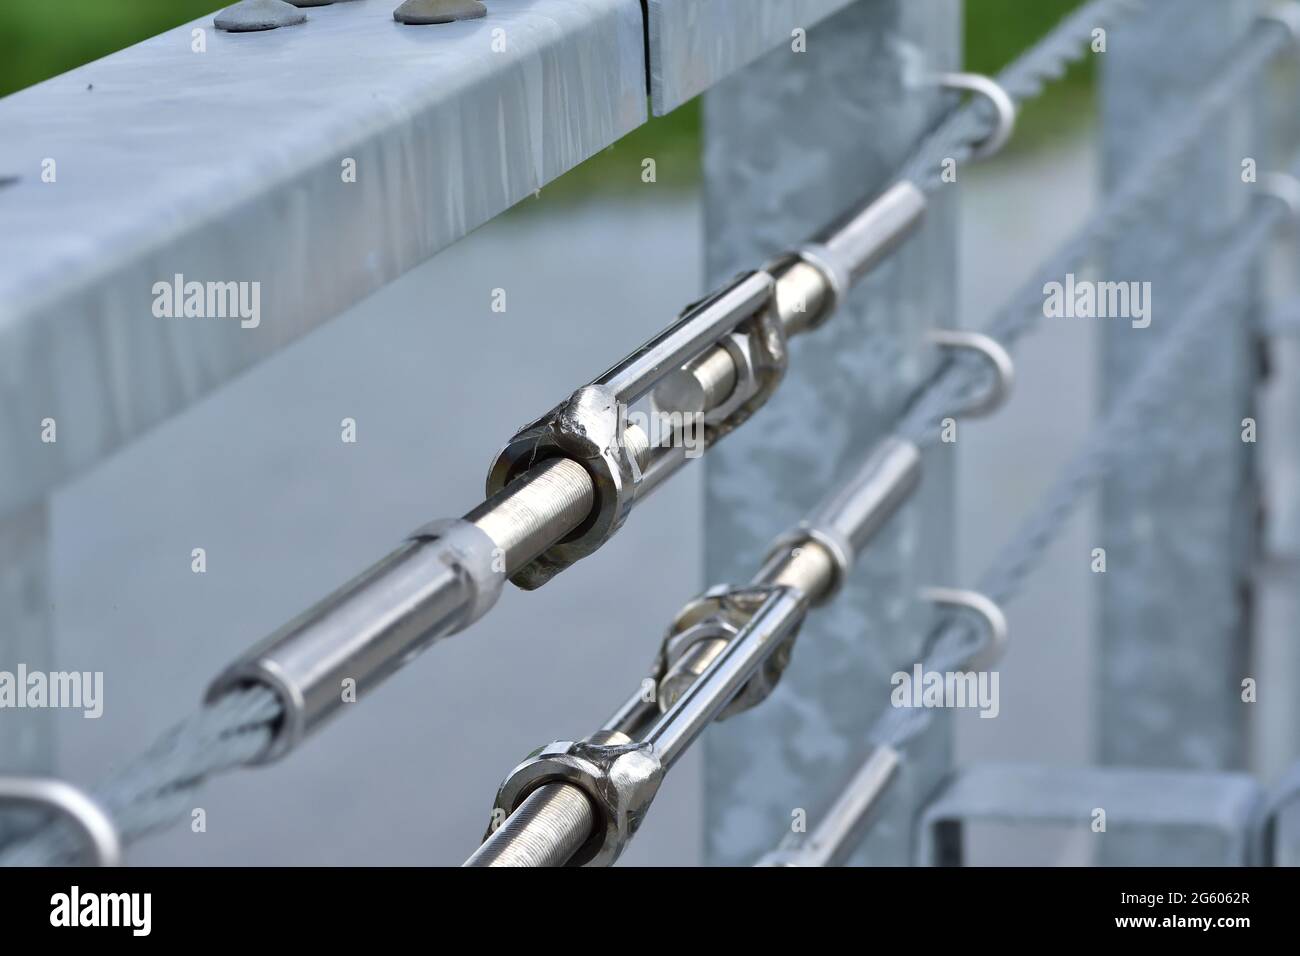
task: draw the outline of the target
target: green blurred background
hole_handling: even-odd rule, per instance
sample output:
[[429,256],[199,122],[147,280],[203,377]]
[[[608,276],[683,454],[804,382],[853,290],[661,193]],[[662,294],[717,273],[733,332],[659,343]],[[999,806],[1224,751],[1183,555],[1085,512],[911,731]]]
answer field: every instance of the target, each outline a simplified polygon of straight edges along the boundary
[[[225,6],[212,0],[4,0],[0,5],[0,97],[8,94]],[[692,188],[698,177],[699,102],[694,102],[668,116],[654,120],[547,189],[548,194],[582,195],[616,193],[639,186],[639,157],[656,156],[660,185]],[[987,74],[997,71],[1083,0],[968,0],[966,7],[966,68]],[[1081,125],[1078,121],[1091,113],[1090,60],[1085,60],[1064,83],[1050,88],[1047,95],[1031,104],[1022,117],[1014,145],[1024,150]],[[637,158],[633,165],[623,158]]]

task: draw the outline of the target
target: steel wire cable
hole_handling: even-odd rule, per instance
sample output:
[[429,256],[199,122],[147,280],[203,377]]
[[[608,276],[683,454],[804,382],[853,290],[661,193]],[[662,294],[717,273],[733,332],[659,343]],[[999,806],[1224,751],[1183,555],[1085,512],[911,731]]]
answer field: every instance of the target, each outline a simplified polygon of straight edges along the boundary
[[[1101,423],[1092,430],[1079,452],[1064,467],[1046,493],[998,553],[979,582],[978,590],[999,605],[1013,599],[1087,492],[1119,463],[1143,451],[1137,438],[1159,412],[1159,405],[1172,389],[1176,375],[1196,352],[1213,343],[1214,319],[1238,292],[1240,279],[1257,261],[1263,246],[1286,215],[1287,207],[1275,198],[1262,200],[1230,242],[1204,265],[1211,278],[1188,299],[1194,303],[1114,402]],[[980,648],[983,635],[964,619],[950,616],[936,631],[921,667],[932,672],[959,671]],[[871,742],[900,748],[928,726],[933,712],[925,708],[892,708],[881,714],[869,735]]]
[[[124,845],[185,818],[192,812],[194,792],[211,774],[246,764],[266,748],[280,711],[278,701],[269,689],[253,688],[224,696],[167,731],[145,753],[110,777],[93,794],[116,824]],[[65,824],[53,824],[12,845],[0,858],[0,866],[55,864],[75,859],[81,843],[74,830]]]
[[[1043,318],[1043,285],[1072,271],[1125,230],[1172,188],[1170,165],[1197,146],[1204,133],[1216,117],[1235,103],[1242,91],[1295,42],[1286,28],[1275,20],[1261,20],[1243,43],[1222,73],[1217,75],[1187,111],[1154,131],[1148,141],[1158,145],[1062,246],[1016,291],[984,331],[1009,350]],[[912,402],[897,430],[899,434],[926,447],[939,441],[941,420],[966,402],[971,391],[979,386],[989,372],[980,357],[965,352],[947,361]]]
[[[1029,50],[998,74],[997,83],[1017,104],[1040,96],[1049,81],[1060,79],[1072,64],[1083,59],[1089,50],[1094,29],[1108,27],[1145,4],[1147,0],[1095,0],[1070,14]],[[991,104],[983,98],[976,98],[966,106],[954,112],[926,137],[901,172],[900,178],[909,180],[928,192],[934,192],[944,185],[942,166],[947,159],[955,159],[959,165],[970,159],[975,150],[996,128],[997,118]]]
[[[210,776],[248,763],[264,750],[283,715],[279,702],[269,690],[256,688],[225,696],[173,728],[145,753],[95,790],[94,795],[117,823],[126,844],[185,818],[191,809],[190,795]],[[1017,103],[1038,96],[1049,81],[1063,75],[1069,64],[1084,56],[1094,28],[1110,24],[1144,4],[1147,0],[1095,0],[1072,14],[998,76],[998,82]],[[956,111],[927,136],[900,174],[931,192],[941,184],[940,167],[946,157],[964,161],[995,126],[991,108],[978,99]],[[1280,27],[1260,32],[1194,109],[1177,126],[1177,139],[1152,137],[1155,143],[1179,142],[1186,148],[1240,86],[1287,46],[1289,35]],[[66,861],[76,853],[76,841],[70,828],[58,822],[22,838],[0,854],[0,865],[28,865]],[[957,399],[979,382],[985,370],[978,362],[950,361],[920,400],[950,389]],[[1131,177],[1108,206],[1111,215],[1122,215],[1116,201],[1122,194],[1138,200],[1160,183],[1156,176]],[[1064,259],[1068,249],[1087,249],[1116,230],[1108,224],[1062,249],[1057,258]],[[1017,324],[1032,325],[1032,317],[1009,309],[1004,315],[1007,330],[994,336],[1015,339]],[[926,411],[924,428],[904,422],[899,431],[919,430],[916,440],[926,445],[933,413]],[[1142,169],[1152,170],[1169,159],[1171,151],[1165,148]],[[920,416],[918,401],[911,410]],[[1041,297],[1035,304],[1041,315]]]

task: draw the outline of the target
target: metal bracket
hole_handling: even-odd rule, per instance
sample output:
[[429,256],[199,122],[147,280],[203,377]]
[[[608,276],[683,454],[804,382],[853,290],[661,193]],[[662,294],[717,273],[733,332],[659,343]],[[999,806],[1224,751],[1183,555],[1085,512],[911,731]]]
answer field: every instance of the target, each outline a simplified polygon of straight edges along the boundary
[[955,610],[972,612],[980,619],[986,638],[979,652],[966,663],[971,671],[986,670],[998,661],[1004,653],[1008,642],[1008,624],[1004,613],[999,605],[981,593],[973,590],[941,587],[927,587],[920,590],[920,597],[924,600]]
[[[1053,825],[1070,828],[1098,841],[1122,838],[1136,857],[1152,865],[1243,865],[1246,861],[1251,824],[1263,796],[1257,783],[1246,774],[1099,767],[1063,768],[1032,765],[985,764],[964,769],[952,776],[922,813],[918,824],[917,865],[959,866],[963,864],[962,828],[974,820],[1018,825]],[[1104,819],[1105,830],[1096,829],[1097,819]]]
[[1252,865],[1265,866],[1278,866],[1278,824],[1286,810],[1300,802],[1300,765],[1296,765],[1289,770],[1260,807],[1253,828],[1250,850]]
[[940,74],[937,79],[939,85],[950,90],[967,92],[986,98],[994,107],[996,114],[996,125],[989,135],[972,149],[971,159],[977,161],[987,158],[999,152],[1013,135],[1017,118],[1017,107],[1014,101],[1001,85],[991,78],[981,74],[955,72]]
[[956,413],[960,417],[984,417],[998,410],[1008,398],[1014,384],[1014,363],[1006,349],[993,338],[982,333],[961,330],[935,329],[929,332],[927,337],[933,344],[941,348],[968,349],[975,351],[990,365],[994,374],[993,382],[987,391]]
[[116,826],[101,806],[81,790],[61,780],[34,777],[0,776],[0,806],[9,805],[28,806],[54,813],[74,824],[84,837],[95,866],[120,866],[122,861],[122,845]]

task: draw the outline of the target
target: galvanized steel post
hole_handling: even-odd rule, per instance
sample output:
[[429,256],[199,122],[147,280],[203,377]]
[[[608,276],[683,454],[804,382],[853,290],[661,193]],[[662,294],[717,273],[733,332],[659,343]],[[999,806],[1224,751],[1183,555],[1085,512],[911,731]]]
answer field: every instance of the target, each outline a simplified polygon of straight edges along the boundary
[[[1162,409],[1160,427],[1150,429],[1149,443],[1104,483],[1095,546],[1106,549],[1106,572],[1098,575],[1096,704],[1097,754],[1102,763],[1150,768],[1235,769],[1245,766],[1248,704],[1242,701],[1241,680],[1248,678],[1251,640],[1250,574],[1255,544],[1256,506],[1254,448],[1242,440],[1243,419],[1252,416],[1259,364],[1251,327],[1252,283],[1243,283],[1236,307],[1222,316],[1216,348]],[[1111,399],[1180,320],[1180,303],[1197,284],[1186,265],[1201,259],[1250,202],[1251,186],[1242,182],[1243,160],[1252,157],[1267,171],[1262,142],[1253,137],[1258,97],[1247,96],[1226,113],[1200,147],[1168,170],[1169,190],[1110,248],[1101,279],[1150,283],[1150,319],[1100,318],[1103,403]],[[1169,114],[1189,105],[1251,27],[1262,4],[1191,0],[1150,4],[1113,33],[1100,60],[1105,179],[1116,184],[1151,148],[1152,116]]]
[[[958,0],[881,0],[852,5],[817,26],[789,21],[783,44],[705,94],[705,204],[708,283],[714,286],[745,266],[782,250],[836,217],[849,200],[882,191],[937,113],[939,96],[916,81],[958,66],[962,8]],[[912,597],[919,586],[950,577],[951,445],[926,460],[922,490],[862,557],[844,594],[805,628],[781,685],[763,705],[707,731],[706,856],[714,864],[751,864],[788,833],[798,809],[812,815],[830,803],[834,790],[871,749],[866,736],[872,718],[888,703],[889,675],[917,655],[932,611]],[[728,437],[706,461],[706,581],[741,580],[769,537],[798,518],[869,445],[888,431],[904,399],[932,368],[926,330],[954,315],[954,198],[941,194],[932,201],[925,227],[856,291],[818,334],[799,344],[783,388],[748,428]],[[913,751],[856,861],[903,864],[910,859],[911,824],[922,800],[948,765],[948,722],[941,719]]]

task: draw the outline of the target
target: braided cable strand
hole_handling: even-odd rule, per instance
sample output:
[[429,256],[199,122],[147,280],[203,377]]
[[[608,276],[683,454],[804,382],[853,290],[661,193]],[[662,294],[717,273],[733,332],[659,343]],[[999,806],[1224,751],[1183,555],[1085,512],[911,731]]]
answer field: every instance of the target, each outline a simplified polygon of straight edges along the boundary
[[[253,688],[229,694],[169,730],[142,756],[107,780],[93,795],[117,825],[124,844],[186,818],[191,811],[195,791],[210,775],[243,765],[261,753],[270,743],[273,726],[282,713],[274,693],[264,688]],[[0,865],[42,865],[75,862],[81,844],[73,828],[63,823],[54,823],[15,843],[0,855]]]
[[[1047,492],[1000,551],[980,581],[979,591],[1001,605],[1013,598],[1087,492],[1114,467],[1142,449],[1137,439],[1148,422],[1159,414],[1159,406],[1190,358],[1211,344],[1215,318],[1238,291],[1239,280],[1256,261],[1264,245],[1288,211],[1282,203],[1270,198],[1260,203],[1229,244],[1206,266],[1212,277],[1190,298],[1195,302],[1110,408],[1102,423],[1095,427],[1082,447],[1059,474]],[[980,647],[982,635],[966,621],[953,617],[940,625],[922,667],[937,672],[958,670]],[[869,736],[873,743],[900,748],[928,726],[932,712],[924,708],[891,708],[880,715]]]
[[[1038,97],[1048,82],[1062,77],[1072,63],[1078,62],[1087,54],[1094,29],[1107,27],[1140,7],[1147,0],[1095,0],[1065,18],[1037,44],[999,74],[997,82],[1016,103]],[[976,147],[992,133],[997,123],[992,105],[980,97],[952,114],[926,138],[901,173],[901,178],[909,180],[928,192],[936,191],[943,183],[941,175],[943,161],[952,158],[960,164],[969,160]]]
[[[1256,79],[1269,64],[1292,48],[1290,33],[1278,21],[1262,20],[1232,57],[1229,66],[1213,81],[1191,108],[1148,139],[1157,147],[1090,216],[1084,226],[1051,255],[1013,295],[985,331],[1010,351],[1021,337],[1034,328],[1043,315],[1043,285],[1077,269],[1087,258],[1128,228],[1171,188],[1168,170],[1197,144],[1212,121],[1235,102],[1245,87]],[[915,399],[897,430],[899,434],[925,447],[939,441],[941,420],[954,408],[961,407],[989,373],[984,362],[978,357],[962,352],[950,357]]]

